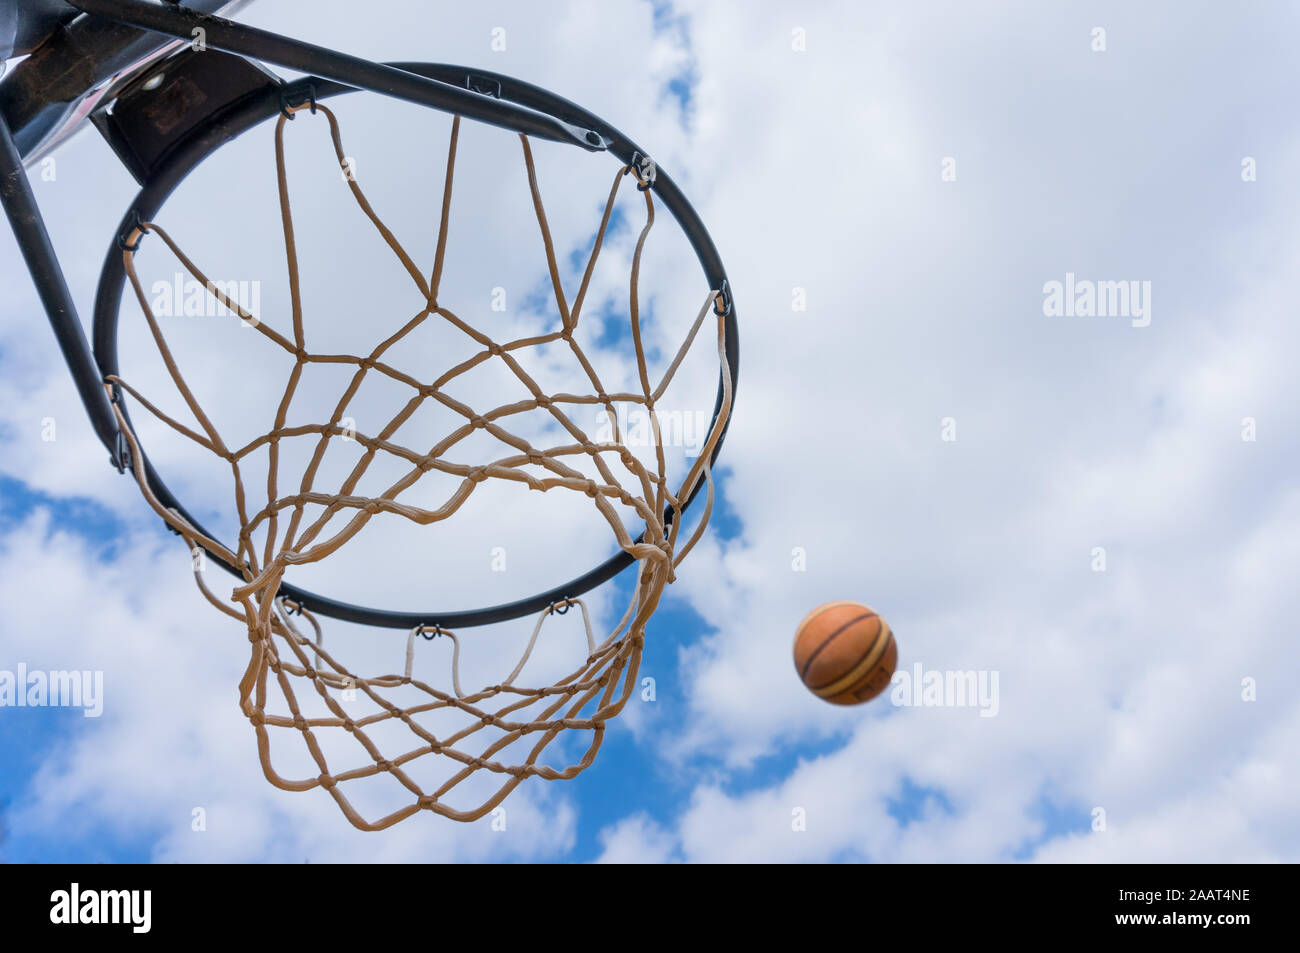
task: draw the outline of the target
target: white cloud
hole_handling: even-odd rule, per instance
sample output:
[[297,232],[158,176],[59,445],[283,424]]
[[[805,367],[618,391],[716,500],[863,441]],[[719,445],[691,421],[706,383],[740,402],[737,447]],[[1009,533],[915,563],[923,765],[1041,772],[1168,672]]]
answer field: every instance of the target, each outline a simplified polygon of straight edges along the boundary
[[650,818],[642,813],[621,820],[601,833],[602,852],[598,862],[616,864],[641,863],[667,863],[674,859],[672,838]]
[[[1068,839],[1086,859],[1294,859],[1298,846],[1292,828],[1263,803],[1227,805],[1217,779],[1242,773],[1267,790],[1263,802],[1294,795],[1293,780],[1269,768],[1294,744],[1294,702],[1281,693],[1241,702],[1241,678],[1290,667],[1295,531],[1295,385],[1285,356],[1295,350],[1291,174],[1276,183],[1276,214],[1240,191],[1235,158],[1208,170],[1200,157],[1266,149],[1281,169],[1295,169],[1298,145],[1288,127],[1257,125],[1247,146],[1204,119],[1206,104],[1232,94],[1196,81],[1169,105],[1158,131],[1104,110],[1123,101],[1140,117],[1142,76],[1185,74],[1210,23],[1189,20],[1190,39],[1144,46],[1152,60],[1116,63],[1132,89],[1097,91],[1095,69],[1068,53],[1069,18],[1044,11],[1017,14],[1050,22],[1051,43],[1013,19],[897,13],[885,32],[859,8],[799,12],[811,49],[798,64],[775,56],[776,17],[732,17],[733,9],[709,3],[695,12],[703,75],[696,122],[719,139],[764,140],[705,206],[723,248],[752,246],[735,276],[744,328],[742,388],[728,450],[727,500],[746,525],[739,541],[700,549],[680,582],[713,630],[681,654],[692,706],[683,731],[659,739],[682,765],[722,765],[731,784],[704,780],[676,827],[677,849],[690,859],[1008,860],[1042,837],[1044,809],[1086,828],[1094,805],[1108,808],[1111,832]],[[964,711],[835,710],[806,696],[790,672],[789,641],[798,619],[819,601],[849,597],[871,602],[894,623],[904,664],[1000,670],[1003,712],[992,720]],[[1040,282],[1092,261],[1118,278],[1155,277],[1157,314],[1149,331],[1047,324],[1037,310]],[[1184,184],[1156,153],[1080,175],[1112,143],[1168,139],[1198,163]],[[901,826],[883,810],[906,779],[941,791],[950,806]],[[1084,145],[1037,134],[1044,118],[1088,108],[1107,116]],[[1156,225],[1185,213],[1184,192],[1211,188],[1235,224],[1208,215],[1174,233]],[[835,748],[771,782],[760,758],[795,751],[816,739]],[[1103,195],[1151,176],[1159,195],[1106,216]],[[764,102],[764,122],[747,122],[718,89]],[[1236,56],[1266,41],[1255,24],[1223,39]],[[1241,442],[1244,415],[1268,419],[1268,442]],[[811,312],[789,314],[789,286],[807,286]],[[938,183],[938,158],[959,156],[959,182]],[[1050,72],[1051,90],[1024,89],[1021,70]],[[790,832],[790,810],[811,803],[808,833]],[[958,418],[958,443],[938,441],[942,415]],[[1108,547],[1108,573],[1090,572],[1091,548]],[[808,573],[789,571],[792,546],[808,550]],[[753,183],[781,184],[768,201],[752,201]],[[1153,26],[1134,16],[1125,29],[1147,37]],[[1052,210],[1026,198],[1037,188]]]

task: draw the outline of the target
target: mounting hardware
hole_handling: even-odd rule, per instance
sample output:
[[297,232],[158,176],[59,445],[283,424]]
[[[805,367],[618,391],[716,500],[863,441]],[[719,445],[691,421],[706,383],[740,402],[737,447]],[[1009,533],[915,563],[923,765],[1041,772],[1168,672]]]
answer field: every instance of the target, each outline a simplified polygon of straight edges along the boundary
[[733,307],[733,302],[728,281],[723,279],[719,290],[714,300],[714,310],[716,314],[722,317],[727,317],[732,313]]
[[654,160],[638,152],[633,155],[629,168],[638,180],[638,191],[646,191],[653,187],[657,176],[657,167]]
[[289,84],[282,87],[280,95],[280,113],[289,120],[293,120],[296,114],[290,110],[309,103],[311,112],[315,115],[317,104],[315,87],[313,83],[308,82]]
[[[110,463],[115,467],[119,474],[124,472],[131,467],[131,458],[130,447],[121,428],[115,430],[113,451],[110,457]],[[114,383],[109,386],[109,400],[111,404],[121,407],[121,390],[118,384]]]
[[140,231],[141,237],[148,232],[140,218],[137,208],[132,208],[129,213],[126,224],[122,231],[117,235],[116,240],[117,247],[124,252],[136,252],[140,246],[139,238],[134,245],[128,243],[128,238],[132,232]]
[[497,99],[502,99],[502,88],[499,80],[470,73],[466,77],[466,88],[474,92]]
[[115,438],[114,454],[110,457],[110,462],[116,469],[120,473],[125,473],[130,466],[130,449],[123,434],[119,431]]

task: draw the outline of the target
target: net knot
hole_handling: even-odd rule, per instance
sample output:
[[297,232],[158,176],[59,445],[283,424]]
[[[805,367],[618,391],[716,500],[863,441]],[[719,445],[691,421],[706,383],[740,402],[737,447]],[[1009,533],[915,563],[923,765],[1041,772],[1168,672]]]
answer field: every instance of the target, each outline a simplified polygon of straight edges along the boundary
[[544,465],[546,459],[547,459],[545,454],[536,450],[532,450],[527,455],[529,462],[534,465],[540,466]]

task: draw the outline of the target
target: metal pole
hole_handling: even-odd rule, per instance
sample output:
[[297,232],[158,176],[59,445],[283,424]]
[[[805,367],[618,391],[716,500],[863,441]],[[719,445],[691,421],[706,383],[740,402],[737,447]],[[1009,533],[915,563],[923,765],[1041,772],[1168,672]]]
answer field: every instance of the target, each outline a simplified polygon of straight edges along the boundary
[[401,70],[181,7],[138,0],[68,0],[69,4],[90,15],[192,42],[200,29],[207,46],[338,82],[421,104],[539,138],[577,145],[589,151],[604,151],[606,143],[598,133],[511,103]]
[[117,457],[118,428],[97,366],[42,218],[7,122],[0,116],[0,199],[69,369],[96,434],[110,452],[113,463],[120,466],[121,462]]

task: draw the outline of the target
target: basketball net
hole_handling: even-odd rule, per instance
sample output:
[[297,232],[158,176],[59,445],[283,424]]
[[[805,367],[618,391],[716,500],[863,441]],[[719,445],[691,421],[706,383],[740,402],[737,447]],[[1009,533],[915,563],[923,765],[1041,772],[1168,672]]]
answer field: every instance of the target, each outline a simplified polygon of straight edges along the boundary
[[[567,304],[527,137],[519,137],[561,327],[536,337],[499,343],[437,301],[446,248],[459,119],[452,122],[438,245],[428,280],[374,210],[353,177],[346,176],[351,195],[423,295],[425,309],[365,355],[328,355],[329,362],[354,365],[356,374],[327,421],[289,427],[286,414],[304,366],[325,359],[307,348],[284,146],[286,121],[305,108],[327,120],[339,166],[348,169],[336,116],[322,104],[286,107],[275,128],[276,166],[292,308],[292,331],[279,333],[224,294],[156,222],[140,222],[124,245],[124,267],[167,372],[193,418],[193,425],[179,423],[119,376],[105,378],[112,396],[122,389],[158,420],[222,460],[232,469],[239,527],[236,546],[231,550],[161,503],[151,490],[137,436],[115,398],[114,414],[129,446],[132,472],[149,504],[187,543],[240,570],[244,582],[223,600],[194,572],[206,600],[247,626],[251,656],[238,688],[241,708],[256,730],[259,756],[267,780],[286,791],[326,789],[355,827],[378,831],[423,810],[465,822],[490,812],[527,777],[572,778],[593,763],[607,722],[621,711],[634,689],[648,621],[677,567],[705,530],[714,501],[710,460],[732,409],[722,293],[710,291],[675,357],[658,383],[651,383],[642,343],[637,291],[642,252],[655,216],[652,190],[635,165],[618,170],[573,304]],[[619,547],[635,559],[635,581],[626,611],[606,637],[597,641],[585,602],[569,598],[540,612],[523,656],[498,683],[461,689],[458,634],[433,626],[419,626],[407,634],[403,674],[368,675],[355,672],[325,647],[320,621],[310,612],[279,594],[288,568],[318,562],[339,550],[380,513],[428,526],[453,517],[478,486],[489,481],[519,481],[532,489],[585,494],[604,517]],[[177,364],[135,270],[135,254],[143,234],[155,234],[220,303],[254,327],[261,340],[292,355],[295,361],[271,430],[240,448],[227,443],[200,406]],[[633,393],[608,393],[574,335],[621,182],[641,184],[646,216],[631,263],[629,317],[640,387]],[[722,388],[719,409],[698,457],[678,486],[670,487],[655,407],[709,316],[714,316]],[[431,381],[419,380],[385,362],[385,354],[425,321],[445,321],[475,342],[478,353]],[[525,670],[548,617],[579,608],[586,632],[587,656],[565,676],[549,685],[525,687]],[[505,363],[531,397],[481,412],[448,395],[446,384],[488,359]],[[413,399],[378,432],[366,434],[341,425],[363,377],[379,374],[409,387]],[[515,358],[516,352],[556,342],[566,343],[591,388],[586,394],[545,393]],[[396,431],[425,400],[439,402],[464,422],[426,452],[394,441]],[[382,816],[366,818],[345,793],[349,783],[387,773],[405,789],[402,807]],[[630,452],[619,428],[616,402],[642,406],[656,437],[656,461],[649,467]],[[281,776],[272,764],[272,737],[277,728],[299,733],[318,773],[297,778]],[[411,673],[418,638],[447,638],[453,645],[450,679],[431,685]],[[340,438],[358,442],[364,453],[341,485],[330,490],[314,486],[327,448]],[[539,410],[552,416],[567,437],[564,443],[539,449],[509,429],[512,416]],[[459,484],[442,506],[428,510],[402,501],[403,494],[429,472],[458,476]],[[317,444],[295,488],[281,491],[279,440],[305,437]],[[376,496],[357,495],[357,484],[378,454],[409,463],[407,474]],[[451,449],[479,430],[499,440],[503,455],[471,464],[447,460]],[[584,405],[604,408],[614,431],[612,441],[597,444],[573,421],[573,409]],[[262,506],[241,477],[241,461],[260,449],[270,458],[265,502]],[[427,790],[411,774],[412,763],[429,756],[452,760],[446,781]],[[355,762],[341,765],[327,757],[319,738],[327,733],[348,733],[355,741]],[[442,737],[423,727],[417,717],[447,708],[462,713],[464,727]],[[703,481],[707,493],[702,515],[688,540],[679,539],[681,511]],[[475,775],[495,778],[465,806],[453,806],[452,791]],[[399,723],[409,730],[409,741],[385,751],[374,735]],[[632,508],[646,528],[639,540],[631,538],[614,504]],[[315,691],[327,714],[308,717],[298,695]],[[548,748],[582,752],[559,767],[542,762]],[[592,479],[566,461],[581,455],[591,461],[600,478]],[[366,702],[367,714],[349,714],[348,699]],[[575,738],[580,744],[550,747],[558,738]]]

